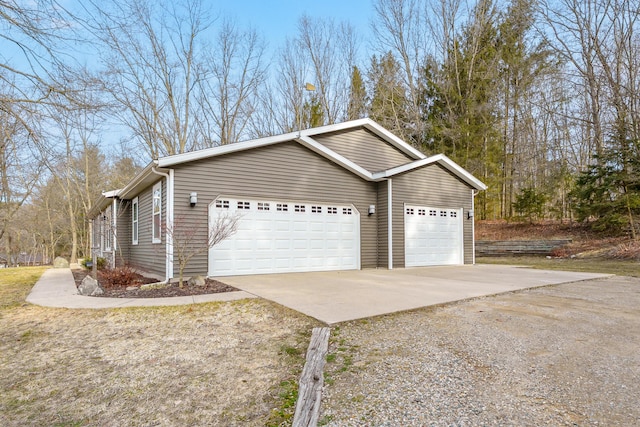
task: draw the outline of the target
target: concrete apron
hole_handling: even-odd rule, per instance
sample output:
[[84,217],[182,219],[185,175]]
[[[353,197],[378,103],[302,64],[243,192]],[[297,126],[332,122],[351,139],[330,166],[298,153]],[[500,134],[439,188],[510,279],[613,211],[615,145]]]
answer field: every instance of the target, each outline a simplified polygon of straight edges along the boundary
[[601,274],[539,270],[510,266],[486,265],[464,266],[430,267],[387,270],[374,270],[278,274],[224,277],[218,279],[223,282],[254,295],[273,301],[317,319],[329,325],[347,321],[478,297],[542,286],[607,277],[611,275]]

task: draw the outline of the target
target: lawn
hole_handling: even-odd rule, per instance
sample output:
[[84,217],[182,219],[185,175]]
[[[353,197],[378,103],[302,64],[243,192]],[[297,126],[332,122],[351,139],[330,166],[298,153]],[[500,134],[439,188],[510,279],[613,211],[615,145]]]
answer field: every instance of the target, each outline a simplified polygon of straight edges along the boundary
[[254,426],[277,425],[290,416],[291,391],[304,362],[304,352],[315,321],[262,299],[174,307],[95,310],[77,310],[45,308],[24,303],[25,297],[43,270],[21,268],[0,271],[0,390],[0,426],[43,425],[52,426],[245,425]]
[[621,276],[640,277],[640,262],[629,260],[616,260],[597,258],[552,258],[529,256],[516,256],[512,257],[485,257],[476,259],[477,264],[490,264],[521,265],[539,269],[572,271],[596,273],[615,274]]

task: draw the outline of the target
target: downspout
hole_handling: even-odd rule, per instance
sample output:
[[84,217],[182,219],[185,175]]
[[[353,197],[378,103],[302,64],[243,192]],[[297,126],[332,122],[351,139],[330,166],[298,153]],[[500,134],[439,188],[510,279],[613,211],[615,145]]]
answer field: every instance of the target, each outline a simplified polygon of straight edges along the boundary
[[[172,226],[173,226],[174,216],[173,202],[174,196],[174,172],[171,168],[168,173],[161,172],[152,167],[151,171],[155,174],[165,177],[167,182],[166,197],[166,222]],[[166,245],[166,263],[165,268],[166,276],[165,278],[167,282],[173,277],[173,266],[174,262],[173,257],[173,241],[171,233],[166,233],[165,237]]]
[[112,235],[110,236],[112,240],[111,244],[112,250],[112,268],[115,268],[117,264],[116,262],[117,250],[118,250],[117,245],[117,232],[118,234],[117,225],[117,198],[114,198],[112,203],[111,210],[111,225]]
[[393,269],[393,235],[392,231],[393,217],[393,208],[392,185],[392,180],[390,177],[387,181],[388,185],[388,199],[387,203],[388,209],[388,262],[388,269],[391,270]]
[[473,214],[470,219],[472,222],[472,265],[476,264],[475,260],[476,256],[475,243],[475,196],[480,192],[473,189],[471,190],[472,196],[471,212],[473,212]]

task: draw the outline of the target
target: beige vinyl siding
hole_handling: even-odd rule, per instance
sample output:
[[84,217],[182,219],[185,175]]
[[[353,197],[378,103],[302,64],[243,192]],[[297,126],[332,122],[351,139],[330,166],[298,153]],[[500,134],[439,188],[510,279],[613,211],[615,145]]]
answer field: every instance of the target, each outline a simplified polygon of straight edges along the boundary
[[[362,268],[375,267],[377,263],[377,215],[367,216],[369,205],[377,203],[376,184],[364,180],[294,142],[286,142],[275,145],[192,162],[175,167],[175,207],[174,216],[176,223],[181,222],[197,232],[199,244],[205,246],[209,204],[219,195],[243,197],[257,199],[335,203],[352,203],[360,213],[361,233],[361,264]],[[196,274],[206,274],[208,270],[208,252],[204,251],[190,261],[185,274],[189,276]],[[192,208],[189,204],[190,192],[198,192],[198,205]],[[178,263],[175,259],[174,275],[178,275]]]
[[473,235],[472,220],[467,220],[467,213],[472,207],[471,187],[464,183],[445,169],[436,164],[432,164],[419,169],[396,176],[392,178],[393,214],[393,267],[404,267],[405,263],[404,242],[404,203],[440,208],[451,208],[456,209],[463,208],[464,260],[465,265],[473,262]]
[[118,200],[117,203],[118,208],[117,212],[116,233],[116,251],[115,256],[116,266],[122,266],[129,263],[128,261],[130,257],[131,235],[131,201],[125,200]]
[[362,167],[372,172],[380,171],[405,164],[415,160],[380,138],[368,130],[362,128],[357,130],[350,130],[332,133],[320,136],[312,137],[318,142]]
[[[132,245],[131,234],[129,230],[127,241],[130,253],[129,264],[133,267],[151,273],[160,277],[165,278],[166,260],[165,232],[162,233],[162,243],[152,243],[152,195],[153,183],[137,195],[139,199],[139,234],[138,245]],[[165,224],[167,209],[167,199],[166,195],[167,187],[165,178],[159,176],[157,181],[162,181],[162,224]],[[131,221],[130,210],[127,220]]]
[[377,266],[384,268],[388,267],[388,189],[388,181],[382,181],[377,183],[378,193],[376,211],[378,230],[378,257]]

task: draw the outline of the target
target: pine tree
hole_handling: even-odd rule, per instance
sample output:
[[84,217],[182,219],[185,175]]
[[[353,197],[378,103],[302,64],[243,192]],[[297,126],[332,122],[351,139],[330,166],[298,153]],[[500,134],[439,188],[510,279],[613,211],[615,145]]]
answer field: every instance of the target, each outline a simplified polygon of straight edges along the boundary
[[371,62],[371,68],[369,72],[369,80],[372,87],[372,97],[369,109],[369,113],[370,117],[406,141],[410,133],[410,129],[409,116],[407,112],[407,103],[406,94],[401,79],[400,66],[390,51],[379,59],[374,55]]
[[367,97],[365,85],[360,71],[358,67],[354,66],[352,71],[349,95],[349,102],[347,112],[347,120],[354,120],[366,117],[367,113]]

